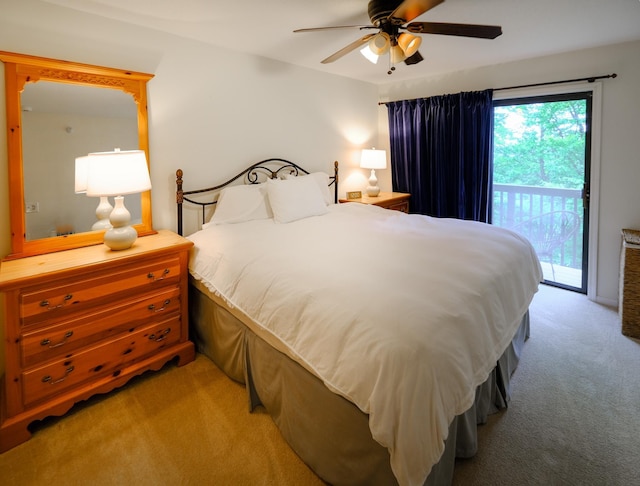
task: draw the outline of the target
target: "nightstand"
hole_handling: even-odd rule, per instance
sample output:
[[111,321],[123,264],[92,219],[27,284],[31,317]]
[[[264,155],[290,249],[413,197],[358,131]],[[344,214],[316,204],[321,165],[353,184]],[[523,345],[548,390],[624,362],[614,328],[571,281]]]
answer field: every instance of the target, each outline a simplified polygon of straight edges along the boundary
[[401,211],[409,214],[409,200],[411,195],[407,193],[389,192],[382,192],[376,197],[372,197],[364,195],[360,198],[354,199],[340,199],[339,202],[342,203],[353,202],[357,203],[374,205],[388,209]]
[[157,370],[176,357],[180,366],[194,360],[194,344],[188,340],[188,256],[192,242],[172,232],[161,230],[156,234],[139,238],[129,250],[112,251],[103,244],[2,262],[0,269],[0,288],[4,304],[5,338],[4,342],[5,374],[0,412],[0,453],[30,438],[29,423],[52,415],[62,415],[76,403],[96,394],[108,392],[147,370]]

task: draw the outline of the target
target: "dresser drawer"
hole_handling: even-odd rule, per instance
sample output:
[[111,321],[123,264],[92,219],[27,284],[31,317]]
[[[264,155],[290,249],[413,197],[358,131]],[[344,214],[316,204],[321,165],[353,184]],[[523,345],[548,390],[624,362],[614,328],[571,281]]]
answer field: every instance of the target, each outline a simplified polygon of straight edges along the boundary
[[20,294],[20,318],[22,327],[45,321],[59,320],[67,317],[74,312],[81,312],[106,301],[114,299],[121,295],[126,295],[137,289],[141,291],[163,285],[179,282],[181,270],[179,257],[169,259],[163,259],[140,266],[115,272],[103,274],[97,277],[74,281],[26,291]]
[[387,209],[399,211],[406,213],[409,213],[409,202],[405,200],[406,201],[402,201],[391,203],[385,206]]
[[26,405],[30,405],[75,386],[111,374],[116,377],[123,367],[154,353],[160,349],[180,341],[180,320],[178,316],[147,326],[137,330],[123,333],[111,340],[90,348],[85,348],[76,354],[72,353],[48,364],[26,371],[22,374],[23,388],[23,400]]
[[52,359],[62,355],[66,355],[82,346],[111,337],[125,330],[134,328],[146,323],[151,319],[156,320],[180,311],[181,290],[179,286],[173,286],[152,294],[148,294],[135,300],[125,301],[115,306],[110,304],[99,308],[94,312],[86,313],[52,326],[23,333],[20,342],[21,346],[22,366],[27,367]]

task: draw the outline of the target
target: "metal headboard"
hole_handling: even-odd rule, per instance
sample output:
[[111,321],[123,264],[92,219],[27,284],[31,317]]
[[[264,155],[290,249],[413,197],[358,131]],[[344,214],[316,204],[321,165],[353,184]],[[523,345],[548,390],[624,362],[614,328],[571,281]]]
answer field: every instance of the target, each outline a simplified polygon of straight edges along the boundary
[[[270,158],[253,164],[222,184],[202,189],[186,191],[183,190],[183,172],[180,168],[176,172],[177,233],[183,235],[183,215],[182,208],[184,201],[201,207],[202,219],[201,224],[206,223],[206,209],[217,203],[217,198],[221,189],[242,177],[244,184],[257,184],[270,179],[276,179],[285,174],[295,175],[304,174],[309,174],[309,172],[293,162],[278,158]],[[333,186],[334,192],[334,202],[338,203],[338,162],[334,161],[334,174],[330,178],[329,186]],[[198,201],[185,196],[212,193],[211,198],[204,201]]]

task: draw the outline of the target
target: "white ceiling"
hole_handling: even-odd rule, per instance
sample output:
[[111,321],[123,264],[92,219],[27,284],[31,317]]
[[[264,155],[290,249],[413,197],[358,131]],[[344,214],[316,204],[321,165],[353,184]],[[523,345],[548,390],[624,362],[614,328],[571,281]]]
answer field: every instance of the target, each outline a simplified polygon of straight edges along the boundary
[[378,84],[431,76],[522,59],[640,39],[640,0],[447,0],[414,20],[425,21],[502,25],[503,35],[494,40],[475,39],[424,34],[420,52],[426,60],[410,67],[400,63],[392,76],[387,75],[388,63],[382,59],[378,65],[371,64],[356,50],[331,64],[323,65],[320,61],[363,35],[359,29],[344,29],[313,33],[292,33],[298,28],[344,25],[369,25],[366,0],[66,0],[43,0],[49,3],[201,41],[229,49],[258,55],[297,65]]

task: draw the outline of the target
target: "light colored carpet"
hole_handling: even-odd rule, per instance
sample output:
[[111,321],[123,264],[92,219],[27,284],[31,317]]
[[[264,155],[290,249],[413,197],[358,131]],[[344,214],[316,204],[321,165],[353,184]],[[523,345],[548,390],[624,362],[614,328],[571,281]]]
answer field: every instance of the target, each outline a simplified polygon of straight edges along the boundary
[[[0,456],[0,485],[201,485],[318,485],[322,483],[287,446],[269,416],[262,410],[249,414],[244,387],[226,378],[208,359],[198,354],[195,362],[180,368],[170,365],[159,372],[146,374],[116,392],[81,403],[64,417],[48,419],[37,427],[31,440]],[[640,485],[640,342],[622,336],[616,311],[590,302],[582,295],[542,286],[531,307],[532,335],[524,349],[521,363],[513,378],[512,399],[508,410],[490,417],[489,423],[479,428],[480,451],[476,457],[457,462],[454,485]]]
[[531,337],[525,345],[519,366],[512,379],[512,397],[508,410],[490,417],[488,424],[479,427],[479,452],[473,459],[458,461],[454,479],[456,485],[640,485],[640,341],[623,336],[617,311],[591,302],[583,295],[542,285],[531,307]]
[[205,356],[198,354],[194,362],[179,368],[172,364],[155,373],[148,373],[137,378],[119,390],[78,405],[62,418],[47,419],[35,432],[29,441],[0,455],[0,485],[93,485],[318,485],[323,484],[288,446],[271,419],[262,409],[249,413],[245,387],[230,380]]

